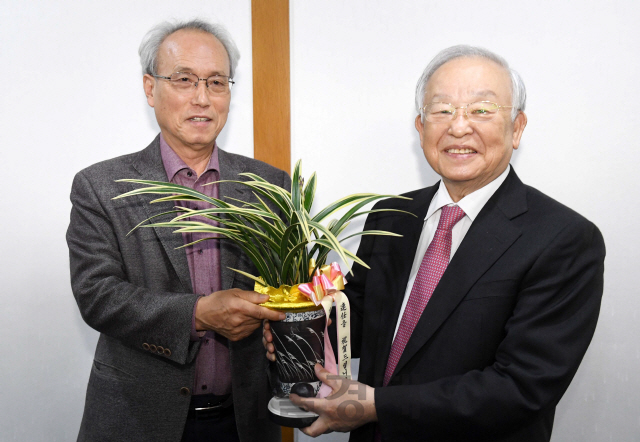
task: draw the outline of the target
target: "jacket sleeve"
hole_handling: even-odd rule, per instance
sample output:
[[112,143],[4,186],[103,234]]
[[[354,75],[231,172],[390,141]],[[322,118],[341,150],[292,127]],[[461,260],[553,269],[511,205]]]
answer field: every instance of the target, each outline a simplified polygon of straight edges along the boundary
[[[199,343],[190,341],[191,321],[197,294],[179,292],[182,288],[166,256],[154,256],[160,247],[151,229],[140,229],[128,237],[122,221],[118,219],[119,213],[115,213],[112,197],[105,189],[105,184],[90,173],[80,172],[75,176],[71,193],[72,208],[69,227],[66,236],[69,249],[72,290],[83,318],[91,327],[130,346],[182,364],[189,363],[195,356]],[[121,204],[128,205],[120,213],[131,212],[131,207],[141,204],[133,198]],[[140,219],[127,228],[133,227]],[[110,188],[113,193],[114,188],[112,183]]]
[[602,295],[605,248],[602,236],[594,225],[583,219],[565,225],[525,274],[518,289],[517,299],[512,315],[506,324],[504,337],[497,350],[493,364],[484,368],[418,385],[401,385],[375,388],[375,400],[379,423],[383,436],[389,440],[412,440],[427,437],[456,437],[460,440],[514,430],[530,422],[546,410],[552,410],[560,400],[576,372],[595,330]]

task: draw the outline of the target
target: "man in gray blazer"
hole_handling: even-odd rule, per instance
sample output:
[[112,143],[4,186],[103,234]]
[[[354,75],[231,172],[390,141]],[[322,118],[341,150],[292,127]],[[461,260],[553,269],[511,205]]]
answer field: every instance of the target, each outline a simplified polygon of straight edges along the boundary
[[[236,46],[223,29],[199,20],[174,24],[162,23],[148,33],[140,46],[144,88],[148,103],[154,109],[161,132],[145,150],[92,165],[75,176],[71,193],[72,211],[67,235],[73,292],[84,320],[100,333],[89,382],[78,441],[279,441],[279,428],[268,421],[266,413],[269,391],[259,329],[262,319],[280,320],[283,315],[259,306],[267,297],[251,291],[252,283],[229,268],[256,273],[248,258],[234,245],[218,239],[178,248],[200,238],[195,234],[180,236],[166,229],[139,229],[128,235],[129,230],[145,219],[173,210],[173,202],[149,204],[154,196],[140,196],[116,200],[112,198],[135,188],[132,184],[114,182],[121,177],[170,182],[185,185],[214,197],[251,201],[255,197],[239,184],[227,183],[204,186],[213,181],[238,179],[238,173],[252,172],[275,184],[288,188],[290,180],[286,173],[261,162],[225,152],[216,146],[216,138],[225,125],[229,109],[232,80],[239,56]],[[154,219],[160,221],[172,216],[162,215]]]

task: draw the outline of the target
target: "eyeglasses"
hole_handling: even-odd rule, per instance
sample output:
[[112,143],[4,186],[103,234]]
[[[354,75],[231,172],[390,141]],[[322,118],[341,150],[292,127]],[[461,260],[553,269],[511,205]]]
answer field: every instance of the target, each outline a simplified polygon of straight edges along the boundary
[[229,93],[231,86],[235,83],[229,76],[213,75],[205,79],[199,77],[192,73],[177,72],[168,77],[166,76],[152,75],[156,78],[164,79],[169,81],[173,87],[182,92],[188,92],[196,89],[200,81],[204,81],[209,92],[213,94],[224,94]]
[[484,122],[492,120],[499,111],[504,108],[512,108],[512,106],[501,106],[495,103],[488,101],[479,101],[462,106],[456,107],[449,103],[433,102],[426,105],[422,108],[423,114],[426,120],[433,123],[445,123],[453,121],[457,115],[457,109],[464,109],[464,114],[469,121],[478,122]]

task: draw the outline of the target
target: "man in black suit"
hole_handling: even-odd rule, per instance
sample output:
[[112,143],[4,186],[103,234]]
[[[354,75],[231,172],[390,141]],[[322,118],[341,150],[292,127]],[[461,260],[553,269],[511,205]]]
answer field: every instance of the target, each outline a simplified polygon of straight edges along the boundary
[[[393,199],[379,203],[376,208],[392,208],[411,212],[417,217],[391,212],[371,213],[364,228],[386,230],[402,234],[402,239],[383,236],[364,236],[357,254],[371,269],[356,265],[345,291],[352,305],[352,341],[354,357],[360,357],[359,382],[339,380],[317,365],[316,374],[335,390],[328,399],[302,399],[292,394],[292,401],[321,415],[304,433],[315,436],[330,431],[351,431],[351,441],[549,441],[551,434],[555,408],[573,378],[595,330],[603,288],[604,242],[599,230],[582,216],[521,182],[509,162],[526,126],[524,84],[502,58],[481,48],[458,46],[441,51],[426,68],[415,91],[419,114],[415,121],[424,153],[431,167],[443,178],[437,185],[405,194],[411,201]],[[454,211],[458,216],[445,226]]]

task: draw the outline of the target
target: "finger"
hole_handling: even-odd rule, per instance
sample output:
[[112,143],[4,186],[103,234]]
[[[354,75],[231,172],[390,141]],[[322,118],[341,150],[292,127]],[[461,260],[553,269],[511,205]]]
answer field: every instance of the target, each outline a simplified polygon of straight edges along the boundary
[[274,310],[264,307],[255,305],[249,308],[247,312],[248,315],[260,320],[265,319],[276,321],[280,321],[285,319],[286,317],[285,313]]
[[246,306],[245,314],[261,320],[266,319],[276,321],[284,320],[286,316],[284,313],[269,309],[258,305],[263,303],[269,300],[269,295],[264,294],[260,294],[256,292],[238,290],[235,295],[239,298],[254,304],[252,307]]
[[291,393],[289,397],[292,403],[297,406],[306,411],[317,412],[318,407],[320,406],[319,401],[323,401],[325,399],[303,398],[296,394]]
[[271,336],[267,337],[268,336],[263,336],[263,345],[265,349],[271,352],[274,352],[275,350],[272,341],[273,343]]
[[328,425],[324,421],[323,417],[320,417],[315,421],[308,427],[301,429],[303,433],[311,437],[316,437],[320,435],[332,432]]
[[255,304],[245,299],[239,295],[235,304],[235,308],[238,313],[259,321],[257,325],[262,325],[265,319],[273,321],[279,321],[284,319],[287,317],[284,313],[261,306]]
[[266,342],[263,337],[263,346],[269,355],[270,354],[275,354],[275,348],[273,344],[271,343]]
[[268,324],[266,325],[267,326],[263,325],[263,339],[267,342],[272,342],[273,338],[273,336],[271,332],[270,327],[267,320],[264,321]]
[[253,291],[247,291],[239,290],[234,294],[240,298],[250,302],[254,304],[261,304],[269,300],[269,295],[265,294],[261,294]]
[[335,389],[339,388],[338,381],[332,373],[327,370],[320,364],[316,363],[314,367],[314,370],[319,380],[330,387],[335,390]]
[[327,322],[327,326],[330,326],[332,323],[333,322],[331,318],[328,318]]

